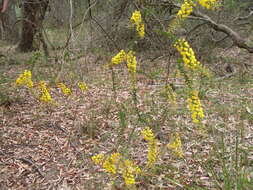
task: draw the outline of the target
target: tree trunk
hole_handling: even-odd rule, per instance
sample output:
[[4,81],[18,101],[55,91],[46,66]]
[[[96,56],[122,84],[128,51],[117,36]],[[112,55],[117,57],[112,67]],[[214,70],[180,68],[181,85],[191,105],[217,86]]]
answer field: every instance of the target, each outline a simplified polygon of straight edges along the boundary
[[45,15],[49,2],[49,0],[24,0],[23,3],[23,14],[22,29],[21,40],[18,49],[22,52],[28,52],[34,50],[33,43],[35,34],[40,31]]

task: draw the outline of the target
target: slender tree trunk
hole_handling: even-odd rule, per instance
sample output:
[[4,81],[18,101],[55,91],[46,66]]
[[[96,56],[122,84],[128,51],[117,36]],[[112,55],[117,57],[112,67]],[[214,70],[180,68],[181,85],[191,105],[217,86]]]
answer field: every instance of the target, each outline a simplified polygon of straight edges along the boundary
[[10,1],[8,5],[8,10],[7,8],[4,14],[0,14],[0,36],[1,40],[6,40],[10,42],[14,42],[14,43],[18,42],[19,35],[18,32],[18,28],[15,24],[17,20],[16,16],[15,7],[15,1]]
[[34,37],[37,32],[40,32],[45,15],[49,2],[49,0],[24,0],[23,3],[23,16],[22,29],[21,40],[18,49],[22,52],[28,52],[33,50],[34,49],[33,45]]

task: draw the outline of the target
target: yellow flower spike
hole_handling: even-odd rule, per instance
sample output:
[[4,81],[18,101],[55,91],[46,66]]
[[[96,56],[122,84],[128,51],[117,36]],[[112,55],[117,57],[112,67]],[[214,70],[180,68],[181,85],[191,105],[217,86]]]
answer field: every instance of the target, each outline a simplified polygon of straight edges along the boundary
[[184,62],[187,67],[193,70],[194,70],[200,67],[200,62],[196,59],[194,51],[192,49],[188,43],[185,39],[180,39],[175,42],[174,47],[178,50],[181,55]]
[[86,83],[82,82],[78,82],[78,86],[81,91],[84,92],[88,90],[88,85],[87,87]]
[[129,73],[133,73],[132,74],[136,73],[136,69],[137,65],[136,56],[135,56],[133,51],[129,51],[126,57],[127,61],[127,65]]
[[138,34],[141,37],[139,38],[144,38],[145,34],[145,26],[142,21],[142,19],[141,12],[136,10],[132,13],[131,19],[130,17],[130,22],[131,20],[132,24],[136,26],[136,30]]
[[190,93],[190,98],[187,99],[188,103],[189,109],[191,112],[192,121],[197,124],[200,123],[201,119],[205,118],[204,117],[204,114],[202,106],[198,95],[198,91],[194,90]]
[[148,140],[148,153],[147,158],[148,160],[147,165],[148,167],[152,167],[156,161],[157,159],[158,151],[157,140],[156,140],[152,131],[149,127],[146,127],[145,129],[141,131],[143,137],[147,142]]
[[69,88],[63,83],[58,83],[58,85],[57,85],[61,90],[64,95],[68,96],[72,93],[70,88]]
[[182,145],[180,137],[181,136],[177,133],[175,133],[175,134],[172,141],[168,144],[167,143],[167,148],[168,148],[174,152],[174,154],[180,158],[183,158],[184,155],[182,149]]
[[140,37],[140,38],[144,38],[145,34],[145,25],[142,23],[138,25],[137,24],[136,29],[137,31]]
[[214,9],[218,3],[216,3],[220,0],[198,0],[198,2],[199,4],[207,9]]
[[125,182],[126,186],[128,186],[129,187],[134,185],[135,183],[135,175],[139,174],[141,173],[141,169],[137,166],[134,165],[132,161],[128,160],[124,160],[119,166],[120,170],[121,170],[122,176]]
[[123,159],[120,153],[114,153],[107,157],[104,156],[104,154],[98,154],[94,156],[91,158],[94,163],[102,166],[104,170],[113,176],[117,175],[115,174],[120,174],[124,180],[126,186],[129,188],[135,187],[135,177],[136,175],[141,173],[141,169],[137,166],[131,161],[126,159]]
[[127,168],[123,171],[122,176],[125,182],[126,186],[131,186],[135,184],[135,177],[131,171],[130,172],[129,168]]
[[139,25],[142,21],[141,15],[140,11],[135,10],[132,14],[132,15],[130,19],[130,21],[134,24]]
[[94,156],[91,157],[93,158],[91,158],[94,163],[97,164],[101,164],[103,162],[104,158],[104,154],[98,154]]
[[147,155],[148,161],[147,166],[150,167],[152,167],[154,164],[156,162],[158,153],[157,140],[154,139],[154,140],[148,142],[148,157]]
[[152,131],[149,127],[147,127],[141,131],[143,138],[147,141],[153,141],[155,139],[154,136],[154,135]]
[[108,159],[107,158],[103,164],[103,168],[109,173],[116,174],[117,169],[115,165],[116,164],[113,164],[109,158]]
[[180,19],[184,19],[188,17],[192,12],[193,10],[194,4],[192,0],[185,0],[183,4],[182,4],[180,9],[177,14],[177,18]]
[[32,88],[33,86],[32,75],[31,71],[27,70],[25,70],[23,74],[19,74],[21,75],[16,79],[16,85],[19,86],[24,86],[22,85],[29,87],[27,88]]
[[43,102],[51,102],[52,100],[52,98],[49,92],[49,90],[46,85],[46,82],[44,81],[40,81],[38,87],[40,91],[40,97],[39,99]]
[[117,173],[117,168],[121,159],[121,155],[118,153],[114,153],[112,154],[107,158],[105,160],[102,164],[103,167],[108,173],[115,174]]
[[119,53],[112,58],[110,66],[119,64],[125,61],[126,59],[126,54],[124,50],[121,50]]

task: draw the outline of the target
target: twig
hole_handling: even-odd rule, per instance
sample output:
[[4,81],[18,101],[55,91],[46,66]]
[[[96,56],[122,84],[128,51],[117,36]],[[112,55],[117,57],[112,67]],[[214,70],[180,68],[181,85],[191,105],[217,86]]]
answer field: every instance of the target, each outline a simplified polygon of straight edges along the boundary
[[245,20],[252,16],[253,15],[253,11],[252,11],[249,13],[250,14],[244,17],[238,17],[233,20],[234,21],[241,20]]
[[39,166],[37,166],[33,163],[34,162],[26,158],[15,158],[18,160],[22,161],[22,162],[31,166],[35,169],[35,171],[39,173],[40,176],[44,178],[45,177],[42,173],[38,167]]

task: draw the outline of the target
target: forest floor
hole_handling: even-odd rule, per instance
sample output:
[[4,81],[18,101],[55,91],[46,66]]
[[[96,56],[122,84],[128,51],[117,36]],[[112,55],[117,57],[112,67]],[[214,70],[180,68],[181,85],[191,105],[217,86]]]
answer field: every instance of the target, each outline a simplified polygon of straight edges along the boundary
[[[252,189],[253,177],[253,82],[252,71],[243,73],[238,72],[232,76],[223,78],[215,75],[207,80],[203,81],[201,89],[202,95],[201,101],[205,112],[205,118],[202,122],[204,127],[200,128],[192,123],[185,99],[184,83],[181,77],[170,73],[170,82],[174,83],[177,96],[177,105],[172,104],[163,96],[164,80],[167,73],[166,66],[166,60],[161,60],[157,63],[149,62],[143,62],[140,67],[146,74],[141,73],[137,74],[137,89],[138,109],[143,120],[137,117],[127,70],[124,66],[119,66],[115,69],[116,95],[112,89],[111,71],[105,66],[107,58],[95,57],[90,55],[79,60],[66,63],[55,59],[46,61],[42,59],[36,64],[31,65],[28,59],[33,55],[27,55],[27,59],[23,57],[16,63],[0,63],[0,189],[85,189],[90,190],[109,189],[124,190],[123,180],[118,176],[113,184],[109,175],[102,169],[91,161],[91,157],[99,153],[106,153],[119,152],[145,170],[144,174],[136,178],[136,189],[225,189],[230,187],[235,188],[234,180],[244,180],[244,189]],[[147,144],[143,139],[140,132],[145,126],[149,126],[153,129],[161,150],[170,142],[172,133],[178,132],[181,138],[184,158],[177,158],[169,149],[163,153],[151,170],[145,169],[147,158]],[[46,80],[51,88],[50,92],[54,100],[54,104],[46,104],[39,101],[29,89],[15,86],[15,79],[26,69],[32,70],[35,85],[40,80]],[[72,88],[72,94],[67,97],[62,94],[53,81],[57,78]],[[77,87],[77,82],[81,78],[88,86],[88,92],[82,93]]]

